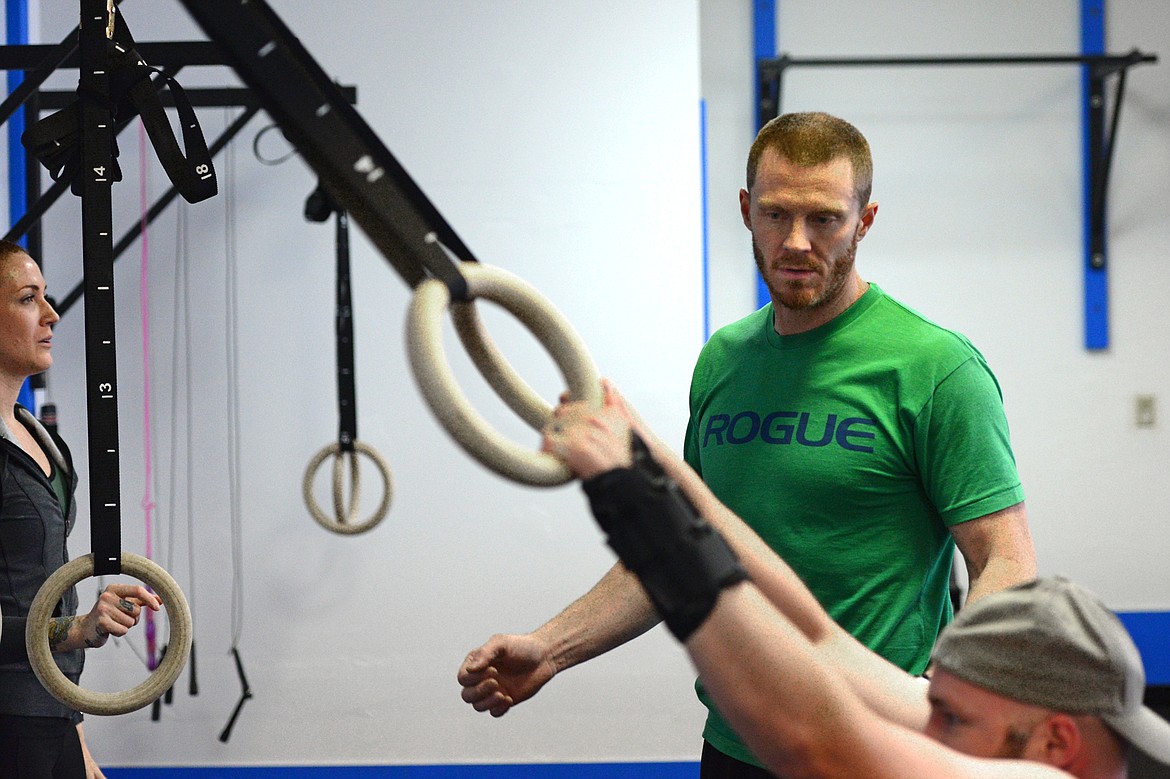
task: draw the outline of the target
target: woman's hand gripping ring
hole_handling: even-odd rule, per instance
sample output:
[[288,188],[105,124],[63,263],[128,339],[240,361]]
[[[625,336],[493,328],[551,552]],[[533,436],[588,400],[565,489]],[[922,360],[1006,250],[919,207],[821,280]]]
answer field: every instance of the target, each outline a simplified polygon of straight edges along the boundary
[[158,594],[166,610],[169,626],[167,651],[154,671],[139,685],[121,692],[97,692],[84,689],[70,681],[57,666],[49,646],[49,621],[58,601],[75,584],[94,575],[93,554],[76,558],[55,571],[40,588],[30,607],[26,630],[26,648],[34,673],[48,691],[64,704],[82,712],[95,715],[116,715],[138,710],[154,702],[172,686],[184,667],[190,650],[192,638],[192,618],[187,600],[175,580],[162,568],[148,558],[123,551],[120,558],[121,571],[142,581]]

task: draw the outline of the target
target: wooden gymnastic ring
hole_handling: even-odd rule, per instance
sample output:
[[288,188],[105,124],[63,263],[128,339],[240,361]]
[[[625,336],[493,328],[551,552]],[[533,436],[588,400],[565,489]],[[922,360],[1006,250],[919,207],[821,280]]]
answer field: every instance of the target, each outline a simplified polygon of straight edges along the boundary
[[97,692],[83,689],[68,679],[54,661],[48,639],[51,615],[57,604],[68,590],[81,581],[94,575],[94,559],[92,554],[77,557],[56,570],[41,586],[30,607],[26,630],[26,647],[33,671],[47,691],[64,704],[76,710],[95,715],[116,715],[138,710],[152,703],[170,689],[185,665],[192,643],[192,619],[188,602],[175,580],[162,568],[146,557],[123,551],[120,557],[121,572],[141,580],[158,594],[167,613],[169,628],[167,651],[155,669],[144,682],[127,690],[116,692]]
[[477,307],[473,302],[452,301],[449,307],[456,332],[465,350],[489,385],[510,408],[533,429],[540,431],[552,416],[552,408],[512,367],[496,346],[484,326]]
[[[406,330],[409,356],[418,388],[445,429],[472,456],[501,475],[532,486],[556,486],[573,478],[568,469],[556,457],[519,446],[492,428],[472,406],[458,386],[447,361],[442,340],[442,313],[451,303],[448,287],[437,279],[427,279],[417,286],[409,309]],[[566,318],[532,286],[504,270],[474,262],[464,262],[459,266],[472,297],[489,299],[509,311],[538,339],[556,363],[567,384],[571,400],[583,400],[597,408],[602,404],[602,391],[598,372],[585,346]],[[525,382],[509,367],[485,335],[468,338],[466,333],[461,336],[478,367],[501,398],[529,424],[539,429],[551,418],[551,407],[539,400]],[[478,318],[463,314],[461,330],[483,330]]]
[[[307,467],[303,481],[303,495],[310,514],[321,526],[335,533],[346,535],[358,534],[370,530],[380,523],[387,514],[392,499],[393,483],[391,473],[387,463],[377,450],[359,441],[353,441],[353,453],[343,453],[339,444],[333,443],[325,446],[314,456]],[[356,454],[365,455],[374,463],[383,477],[384,489],[381,501],[370,517],[360,522],[353,522],[357,515],[361,492],[359,472],[356,460]],[[313,496],[313,483],[316,472],[324,461],[330,456],[334,456],[333,479],[333,500],[334,514],[331,518],[321,508]],[[340,462],[344,460],[350,460],[352,473],[349,508],[348,512],[344,507]]]

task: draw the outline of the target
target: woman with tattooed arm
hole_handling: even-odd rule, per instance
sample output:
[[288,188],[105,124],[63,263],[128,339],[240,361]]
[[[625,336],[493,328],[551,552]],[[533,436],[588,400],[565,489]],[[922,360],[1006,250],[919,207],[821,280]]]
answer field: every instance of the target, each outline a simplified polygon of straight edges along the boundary
[[[25,619],[32,601],[46,578],[67,561],[66,538],[74,524],[76,477],[67,448],[57,435],[49,433],[16,399],[25,380],[51,366],[52,326],[60,319],[45,297],[45,283],[37,263],[17,244],[0,239],[0,613],[4,614],[0,639],[0,779],[94,779],[104,776],[85,748],[81,714],[58,701],[43,688],[29,664],[25,649]],[[110,636],[124,636],[137,622],[144,606],[159,611],[160,599],[141,585],[116,584],[106,587],[88,613],[78,615],[76,590],[67,591],[49,624],[49,644],[64,675],[77,684],[83,664],[84,649],[102,647]]]

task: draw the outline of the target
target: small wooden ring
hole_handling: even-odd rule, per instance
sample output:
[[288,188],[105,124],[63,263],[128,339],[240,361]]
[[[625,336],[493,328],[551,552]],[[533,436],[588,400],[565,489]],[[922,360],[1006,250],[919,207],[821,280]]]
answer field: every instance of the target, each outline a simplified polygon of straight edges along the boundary
[[94,559],[92,553],[76,558],[56,570],[43,584],[32,602],[27,619],[26,647],[33,671],[46,689],[58,700],[76,710],[95,715],[116,715],[138,710],[152,703],[170,689],[185,665],[192,642],[192,618],[187,600],[175,580],[162,568],[148,558],[129,552],[122,552],[120,558],[121,572],[142,581],[158,594],[167,613],[169,628],[167,651],[153,672],[140,684],[127,690],[115,692],[97,692],[83,689],[68,679],[54,661],[49,645],[49,621],[57,604],[68,590],[81,581],[94,575]]
[[[303,494],[308,510],[318,524],[330,531],[344,535],[355,535],[370,530],[379,524],[387,514],[393,494],[393,482],[388,464],[377,450],[359,441],[353,441],[354,452],[345,457],[339,444],[333,443],[325,446],[313,457],[307,467],[303,481]],[[384,489],[381,501],[369,518],[359,522],[353,521],[357,515],[361,491],[359,481],[356,454],[366,455],[375,465],[383,478]],[[319,506],[313,494],[313,485],[315,474],[325,460],[334,456],[333,481],[333,495],[334,515],[330,516]],[[352,472],[349,510],[345,511],[340,464],[341,459],[350,459]]]

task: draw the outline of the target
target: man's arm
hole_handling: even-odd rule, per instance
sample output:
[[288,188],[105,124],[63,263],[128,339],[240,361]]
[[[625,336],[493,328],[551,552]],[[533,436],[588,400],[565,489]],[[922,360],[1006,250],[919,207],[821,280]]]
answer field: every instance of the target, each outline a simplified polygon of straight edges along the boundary
[[[638,578],[676,637],[683,642],[721,712],[765,765],[778,775],[815,779],[931,777],[937,779],[979,779],[1054,776],[1052,772],[965,757],[923,736],[926,718],[918,719],[916,730],[888,720],[868,706],[826,647],[834,645],[827,617],[789,569],[779,564],[767,581],[783,605],[780,610],[753,582],[725,539],[697,511],[721,510],[711,495],[695,487],[697,501],[689,501],[635,439],[633,449],[619,402],[609,394],[600,413],[567,416],[546,431],[546,448],[560,456],[581,479],[592,510],[611,547]],[[913,680],[922,711],[926,710],[926,686]],[[757,559],[752,567],[767,577],[770,568]],[[756,554],[754,541],[745,537],[748,554]],[[720,515],[734,529],[733,514]]]
[[981,759],[965,756],[930,739],[920,731],[886,720],[869,707],[838,674],[838,667],[777,611],[750,581],[723,590],[712,612],[684,644],[721,713],[759,759],[776,775],[806,779],[904,779],[909,776],[942,779],[1068,779],[1068,775],[1040,763]]
[[468,654],[459,670],[457,678],[463,688],[462,699],[478,711],[487,711],[499,718],[513,706],[533,696],[559,672],[600,655],[642,634],[657,624],[660,619],[637,579],[619,562],[588,592],[534,632],[522,635],[496,635]]
[[[790,570],[780,564],[768,582],[783,605],[780,610],[751,579],[723,536],[698,514],[696,503],[708,511],[721,509],[711,495],[696,488],[697,501],[689,503],[636,441],[633,449],[619,402],[607,392],[606,404],[598,414],[562,415],[562,422],[546,431],[545,448],[559,455],[581,479],[594,514],[613,550],[642,583],[673,633],[684,644],[721,712],[768,768],[781,776],[817,779],[931,777],[937,779],[1051,779],[1062,774],[1036,764],[982,760],[964,756],[929,739],[922,732],[926,718],[913,729],[891,721],[872,709],[842,674],[845,670],[825,647],[832,645],[832,632],[823,630],[828,619]],[[926,686],[915,680],[918,699],[926,706]],[[759,574],[768,574],[770,568],[758,559],[753,566]],[[735,530],[732,513],[720,516]],[[756,543],[746,538],[749,555]]]
[[[623,400],[607,381],[603,411],[594,414],[586,409],[567,407],[559,411],[570,438],[559,439],[556,431],[547,433],[545,449],[570,458],[568,464],[583,480],[609,468],[627,466],[632,460],[629,451],[629,429],[631,424],[647,446],[653,458],[676,483],[700,515],[719,531],[744,567],[756,588],[835,666],[867,704],[887,718],[913,728],[923,727],[929,714],[922,683],[864,646],[833,621],[795,572],[767,544],[713,494],[697,473],[654,433]],[[583,414],[585,420],[568,428],[578,413]]]
[[1034,546],[1030,533],[1025,506],[1023,502],[994,513],[954,525],[950,528],[957,546],[965,560],[969,578],[968,603],[986,595],[1035,578],[1037,574]]

